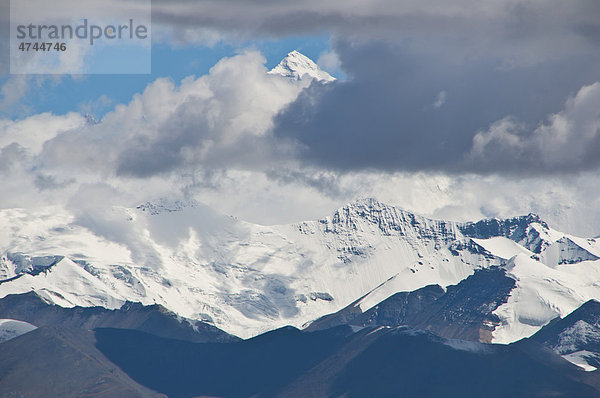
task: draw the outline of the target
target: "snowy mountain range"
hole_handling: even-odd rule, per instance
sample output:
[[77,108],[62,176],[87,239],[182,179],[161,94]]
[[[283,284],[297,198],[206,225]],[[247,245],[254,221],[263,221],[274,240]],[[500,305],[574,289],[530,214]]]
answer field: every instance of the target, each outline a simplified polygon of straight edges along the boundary
[[[0,209],[0,396],[43,397],[310,397],[420,396],[501,397],[600,397],[600,238],[584,238],[555,230],[536,214],[462,222],[432,219],[367,197],[347,204],[318,219],[282,225],[259,225],[221,214],[195,200],[160,199],[129,207],[80,206]],[[336,79],[299,51],[292,51],[270,72],[268,79],[297,89],[333,83]],[[101,124],[93,115],[86,114],[86,127]]]
[[252,224],[219,214],[196,202],[164,201],[143,204],[135,208],[113,208],[100,219],[85,219],[51,207],[33,213],[17,209],[0,211],[2,256],[0,260],[0,297],[33,291],[49,302],[62,306],[119,308],[128,301],[149,305],[158,304],[184,318],[208,322],[233,335],[246,338],[287,325],[305,327],[318,318],[352,305],[360,312],[366,312],[397,293],[414,291],[429,285],[438,285],[443,289],[456,285],[479,270],[500,268],[515,284],[493,311],[494,321],[488,337],[479,340],[500,343],[510,343],[532,335],[554,318],[565,316],[590,299],[600,298],[600,242],[555,231],[537,216],[531,215],[502,220],[492,219],[471,223],[461,223],[433,220],[382,203],[374,199],[364,199],[344,206],[323,219],[278,226],[265,226]]
[[[600,264],[600,239],[573,236],[553,229],[537,215],[466,222],[435,220],[368,198],[349,203],[321,219],[282,225],[258,225],[219,213],[194,200],[158,200],[131,207],[111,207],[82,213],[60,207],[0,209],[0,353],[0,396],[29,388],[37,392],[51,380],[62,378],[53,394],[63,396],[69,382],[78,384],[71,391],[98,391],[97,396],[159,396],[163,393],[174,396],[321,396],[325,386],[333,396],[373,395],[376,382],[353,383],[358,368],[365,380],[376,380],[381,373],[419,370],[399,383],[386,383],[382,395],[396,395],[410,385],[422,392],[430,363],[411,364],[420,355],[452,375],[442,381],[452,387],[462,376],[446,370],[456,363],[470,364],[482,380],[495,381],[487,357],[506,364],[508,374],[528,374],[514,390],[561,396],[598,396],[600,353]],[[315,80],[325,83],[336,80],[303,54],[293,50],[268,74],[284,76],[306,86]],[[259,355],[262,359],[259,373],[234,386],[228,381],[231,366],[235,375],[245,374]],[[41,365],[59,363],[51,373],[37,372],[35,382],[30,385],[29,361],[34,354]],[[495,386],[497,396],[511,396],[511,387]],[[171,373],[169,362],[192,368]],[[80,372],[72,367],[74,358],[87,366]],[[164,369],[145,366],[165,359]],[[463,392],[461,396],[482,396],[476,389]],[[395,360],[413,349],[409,362]],[[539,377],[539,368],[553,377]]]

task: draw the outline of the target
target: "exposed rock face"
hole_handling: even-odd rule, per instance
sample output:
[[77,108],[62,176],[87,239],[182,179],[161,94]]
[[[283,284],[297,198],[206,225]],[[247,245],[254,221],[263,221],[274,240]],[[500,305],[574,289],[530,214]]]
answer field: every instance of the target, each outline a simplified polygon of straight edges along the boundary
[[472,341],[492,342],[492,332],[499,323],[500,319],[493,313],[498,307],[506,302],[515,285],[515,280],[506,276],[505,271],[501,269],[487,269],[478,271],[457,285],[449,286],[446,293],[430,305],[414,315],[409,321],[411,326],[418,329],[429,330],[440,336]]
[[365,312],[362,311],[359,305],[360,299],[336,313],[323,316],[310,324],[305,330],[310,331],[321,330],[341,325],[348,325],[361,327],[374,326],[393,326],[406,325],[409,319],[430,306],[436,300],[445,294],[444,290],[438,285],[430,285],[412,292],[403,292],[397,293]]
[[[117,230],[110,234],[97,233],[73,222],[72,215],[48,213],[31,215],[16,211],[0,211],[0,219],[15,231],[9,240],[0,242],[3,255],[0,264],[0,297],[34,291],[52,303],[65,307],[102,307],[119,310],[125,302],[140,302],[146,305],[158,304],[184,318],[206,321],[229,333],[246,338],[287,325],[300,327],[324,315],[337,312],[360,299],[360,311],[365,312],[398,292],[411,292],[430,285],[449,286],[458,284],[478,270],[493,267],[504,267],[517,282],[516,290],[520,292],[495,312],[502,325],[493,332],[494,341],[511,342],[529,336],[558,315],[564,316],[590,298],[600,298],[600,285],[591,285],[585,280],[600,274],[600,243],[593,239],[580,238],[554,231],[536,215],[465,223],[430,219],[371,199],[356,200],[319,220],[272,226],[250,224],[215,212],[195,201],[161,201],[141,205],[136,208],[114,208],[111,213]],[[540,308],[533,315],[529,308]],[[490,318],[491,325],[498,321]]]
[[515,284],[515,280],[506,276],[505,270],[495,268],[476,271],[473,275],[456,285],[449,286],[446,292],[439,286],[433,285],[411,292],[402,292],[394,295],[363,313],[358,305],[360,300],[336,313],[325,316],[312,323],[307,330],[317,330],[342,324],[364,327],[369,326],[386,326],[393,327],[401,325],[408,325],[416,329],[428,330],[440,336],[472,341],[491,342],[492,337],[491,333],[500,320],[492,313],[502,304],[506,302]]
[[599,257],[591,253],[567,237],[563,237],[558,240],[548,245],[544,251],[539,257],[542,262],[548,265],[553,266],[568,264],[576,264],[585,261],[595,261],[600,259]]
[[35,276],[46,272],[63,259],[63,256],[31,256],[20,253],[7,252],[0,259],[0,284],[16,279],[25,274]]
[[537,223],[543,228],[548,229],[548,225],[536,214],[528,214],[530,215],[511,218],[503,220],[497,219],[487,219],[475,222],[459,224],[459,228],[464,235],[469,237],[481,239],[488,239],[494,237],[503,236],[516,242],[535,253],[541,253],[550,243],[544,239],[538,230],[532,226]]
[[557,318],[544,327],[530,338],[533,340],[539,342],[550,348],[556,353],[577,364],[584,367],[589,366],[588,370],[592,370],[600,368],[600,302],[595,300],[590,300],[564,318]]

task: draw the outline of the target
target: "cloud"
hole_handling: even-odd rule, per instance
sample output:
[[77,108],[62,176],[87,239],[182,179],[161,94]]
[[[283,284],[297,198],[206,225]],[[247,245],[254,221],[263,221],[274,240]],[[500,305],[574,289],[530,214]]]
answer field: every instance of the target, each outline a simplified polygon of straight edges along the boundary
[[378,40],[382,39],[409,40],[421,46],[435,40],[450,55],[460,58],[493,57],[502,58],[505,65],[535,63],[567,54],[572,55],[598,48],[598,41],[600,7],[595,0],[575,0],[567,4],[559,0],[539,1],[517,0],[501,0],[490,2],[426,0],[411,0],[399,2],[394,0],[361,1],[335,0],[325,2],[313,0],[299,0],[292,2],[277,2],[265,0],[251,2],[208,0],[193,2],[186,0],[154,0],[153,5],[153,18],[156,33],[165,40],[193,41],[207,43],[222,40],[244,40],[259,37],[281,37],[329,32],[335,37],[342,38]]
[[0,114],[5,114],[9,111],[19,107],[19,101],[25,97],[30,90],[30,79],[24,75],[10,76],[0,88],[0,110],[1,108]]
[[0,120],[0,147],[15,143],[28,150],[31,154],[36,155],[40,153],[44,144],[61,134],[82,126],[86,123],[84,119],[79,113],[69,113],[65,115],[57,115],[47,112],[38,114],[19,120]]
[[285,158],[285,145],[278,145],[267,133],[272,124],[272,116],[296,97],[306,83],[291,81],[280,76],[266,74],[265,60],[260,53],[251,51],[222,60],[213,67],[207,75],[198,78],[188,77],[178,85],[167,79],[157,79],[127,105],[119,105],[96,124],[86,124],[58,135],[45,143],[39,162],[47,169],[70,171],[75,167],[83,171],[101,172],[105,175],[117,175],[143,178],[198,168],[203,169],[236,168],[263,169],[279,159]]
[[0,42],[0,76],[10,73],[10,42],[8,39],[10,36],[10,0],[0,0],[0,38],[4,38]]
[[574,97],[568,99],[563,110],[548,117],[547,121],[532,129],[512,118],[505,118],[493,124],[488,130],[480,132],[473,138],[473,145],[468,157],[468,161],[488,170],[524,171],[543,173],[564,172],[596,169],[600,164],[600,82],[582,87]]
[[468,221],[491,217],[510,217],[534,212],[538,214],[554,228],[581,236],[596,236],[600,234],[600,176],[595,172],[587,172],[572,176],[532,176],[517,178],[511,176],[462,174],[450,176],[441,172],[394,172],[362,171],[342,174],[320,170],[308,170],[300,168],[292,171],[278,171],[278,176],[252,171],[230,170],[219,176],[216,185],[210,186],[197,185],[190,187],[189,194],[213,208],[228,214],[233,214],[244,220],[265,224],[275,224],[318,219],[331,214],[333,210],[359,198],[375,197],[384,202],[437,219]]
[[[108,110],[113,104],[113,100],[106,95],[103,94],[96,99],[88,101],[83,103],[79,105],[79,112],[85,115],[88,115],[89,118],[96,118],[96,115],[102,114]],[[93,121],[92,119],[89,121]]]
[[[205,38],[230,41],[329,32],[332,36],[332,51],[322,54],[321,64],[340,68],[350,79],[328,86],[313,85],[277,116],[273,132],[277,139],[297,143],[296,154],[306,165],[344,172],[375,169],[387,172],[420,170],[476,173],[515,172],[499,165],[478,159],[472,147],[475,136],[503,120],[518,120],[520,125],[535,126],[560,110],[568,96],[600,79],[599,33],[600,29],[600,6],[594,0],[577,0],[568,4],[557,0],[541,1],[500,0],[496,2],[445,1],[329,1],[302,0],[289,3],[264,0],[249,4],[241,1],[222,2],[204,0],[191,10],[189,1],[155,1],[154,12],[157,30],[170,29],[171,39],[184,41]],[[530,167],[529,172],[550,173],[596,167],[594,162],[582,163],[577,167]]]
[[1,148],[0,149],[0,173],[5,174],[11,172],[15,165],[17,165],[26,155],[26,150],[22,146],[17,143],[12,143]]
[[[262,54],[248,51],[221,61],[204,77],[189,77],[179,83],[158,78],[127,104],[118,104],[95,125],[79,114],[55,115],[48,113],[13,121],[0,121],[0,182],[5,189],[0,207],[65,206],[76,216],[76,222],[101,234],[122,239],[135,232],[123,230],[108,208],[112,205],[131,206],[160,197],[189,197],[248,221],[269,224],[321,218],[338,207],[357,198],[370,196],[429,216],[462,220],[537,212],[557,228],[585,235],[597,235],[600,218],[600,177],[592,171],[566,176],[560,174],[514,177],[513,172],[494,163],[491,152],[503,139],[510,153],[512,134],[518,135],[519,145],[533,148],[544,143],[560,152],[561,125],[578,126],[567,134],[570,141],[584,143],[568,151],[591,151],[597,117],[597,85],[576,86],[587,77],[554,79],[566,64],[555,65],[543,73],[536,69],[490,69],[488,64],[441,62],[392,42],[337,42],[335,50],[350,78],[329,84],[295,82],[267,74]],[[431,105],[443,90],[448,93],[445,104],[437,109]],[[551,94],[532,98],[520,98],[545,87]],[[547,89],[547,81],[552,81],[560,88]],[[449,128],[441,134],[436,126]],[[501,93],[509,86],[511,95]],[[146,248],[136,249],[140,257]],[[291,139],[305,149],[290,144]]]
[[318,60],[317,58],[317,63],[320,68],[328,72],[333,75],[339,75],[341,64],[337,54],[332,51],[325,51],[320,54]]
[[181,192],[185,195],[202,190],[220,190],[228,180],[227,175],[240,169],[260,174],[293,163],[285,142],[279,142],[270,135],[273,115],[294,99],[307,83],[267,74],[264,57],[259,52],[251,51],[221,60],[206,76],[189,77],[177,84],[169,79],[159,78],[150,84],[128,104],[118,104],[99,121],[91,122],[78,113],[59,116],[48,114],[35,115],[19,121],[0,121],[0,147],[14,143],[23,147],[26,153],[29,173],[23,180],[23,189],[37,191],[39,201],[71,203],[70,198],[83,185],[107,184],[123,193],[120,197],[124,205],[131,205],[172,192]]
[[[338,39],[333,45],[350,79],[327,86],[315,84],[302,92],[299,97],[276,117],[274,131],[276,137],[296,141],[298,154],[306,163],[340,171],[353,171],[374,169],[391,172],[398,171],[441,170],[454,173],[468,172],[481,173],[506,172],[506,167],[493,167],[472,157],[465,161],[472,150],[474,136],[498,121],[510,117],[528,125],[536,125],[562,108],[566,97],[590,82],[600,80],[600,57],[593,55],[545,63],[543,68],[531,66],[504,68],[500,60],[472,60],[457,62],[432,48],[427,50],[387,41],[352,42]],[[554,173],[558,168],[535,167],[535,173]],[[580,162],[579,169],[588,169],[596,166],[595,162]],[[575,145],[582,145],[581,136],[571,135]],[[436,100],[439,107],[432,106],[432,97]],[[546,133],[540,140],[548,139]]]
[[135,135],[125,142],[127,150],[122,152],[118,160],[118,174],[144,176],[169,171],[188,166],[202,166],[206,168],[236,167],[253,168],[261,167],[265,161],[274,160],[279,156],[270,138],[265,135],[271,125],[272,115],[296,97],[302,87],[278,76],[268,75],[264,65],[265,59],[257,52],[247,52],[219,62],[213,67],[208,75],[197,80],[183,83],[179,91],[186,91],[188,85],[194,85],[198,89],[174,106],[150,135],[147,130],[142,134]]
[[39,191],[41,187],[48,188],[51,181],[55,186],[63,182],[46,175],[46,170],[40,167],[38,158],[45,143],[62,133],[68,131],[81,125],[85,121],[81,115],[74,113],[59,116],[48,113],[44,113],[17,120],[0,120],[0,184],[4,189],[3,194],[0,198],[0,208],[21,207],[26,207],[44,204],[60,203],[53,192],[43,193]]
[[[227,174],[236,175],[234,170],[245,170],[264,176],[264,171],[275,169],[289,160],[285,143],[278,143],[269,135],[273,115],[294,99],[307,83],[267,74],[264,57],[259,52],[249,51],[220,61],[206,76],[185,78],[179,85],[168,79],[160,78],[150,84],[127,104],[118,104],[99,121],[92,123],[79,113],[60,115],[46,113],[30,116],[20,120],[0,120],[0,182],[11,191],[0,198],[0,207],[31,206],[46,204],[65,205],[81,200],[83,192],[91,192],[95,202],[110,203],[117,196],[121,204],[130,206],[168,193],[204,190],[220,190],[228,180]],[[110,188],[80,190],[82,186],[92,187],[102,184]],[[82,105],[82,110],[92,110],[96,103]],[[97,104],[105,107],[106,101],[101,98]],[[253,184],[248,180],[244,187],[248,188]]]
[[439,108],[445,104],[447,95],[446,91],[440,91],[436,97],[436,98],[433,104],[431,105],[435,108]]

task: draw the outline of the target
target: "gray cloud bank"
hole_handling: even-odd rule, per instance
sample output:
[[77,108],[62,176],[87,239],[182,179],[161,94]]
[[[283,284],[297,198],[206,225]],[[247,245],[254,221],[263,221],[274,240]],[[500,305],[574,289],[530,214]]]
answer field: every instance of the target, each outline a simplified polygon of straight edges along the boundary
[[468,0],[442,1],[438,0],[330,0],[325,2],[316,0],[298,0],[291,2],[264,0],[247,1],[242,0],[153,0],[153,23],[179,30],[183,39],[193,39],[191,31],[196,30],[199,36],[211,29],[224,35],[254,38],[258,36],[278,37],[319,32],[332,32],[343,36],[380,38],[399,37],[408,37],[424,39],[441,38],[448,44],[460,42],[458,47],[485,52],[498,52],[507,49],[514,55],[517,48],[528,49],[517,55],[539,56],[542,52],[552,52],[556,47],[569,43],[571,53],[590,45],[597,45],[600,34],[600,4],[594,0],[576,0],[568,2],[557,0],[532,1],[528,0],[498,0],[491,2]]
[[[298,144],[296,155],[307,164],[342,171],[372,169],[390,171],[440,170],[454,172],[547,174],[596,169],[600,156],[596,115],[581,109],[600,107],[596,96],[586,94],[600,79],[600,3],[594,0],[542,1],[501,0],[490,2],[463,0],[449,2],[434,0],[327,1],[301,0],[293,2],[257,1],[159,1],[154,1],[154,16],[158,25],[172,29],[172,39],[185,41],[267,37],[281,38],[289,35],[331,33],[333,48],[350,80],[329,85],[314,84],[277,116],[273,130],[274,137]],[[559,145],[567,138],[569,145]]]
[[[350,43],[340,40],[335,45],[344,70],[350,74],[350,81],[325,86],[314,84],[293,103],[277,116],[274,131],[277,136],[295,140],[300,146],[299,155],[307,161],[340,170],[378,169],[383,170],[436,170],[483,173],[495,172],[546,173],[592,169],[600,163],[600,114],[600,99],[596,81],[600,80],[600,57],[593,54],[546,62],[542,65],[502,68],[499,60],[489,59],[455,62],[435,53],[421,54],[408,46],[386,42]],[[444,93],[444,102],[440,103],[440,93]]]

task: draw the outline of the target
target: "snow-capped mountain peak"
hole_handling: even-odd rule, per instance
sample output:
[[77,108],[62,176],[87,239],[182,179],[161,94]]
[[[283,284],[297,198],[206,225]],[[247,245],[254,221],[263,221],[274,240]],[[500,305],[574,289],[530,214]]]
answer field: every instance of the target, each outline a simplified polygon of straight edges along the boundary
[[307,78],[328,82],[336,79],[326,72],[322,70],[309,58],[295,50],[287,54],[287,56],[274,68],[267,73],[271,74],[275,74],[294,79],[295,80],[299,80]]
[[228,332],[246,338],[286,325],[300,326],[325,314],[335,312],[363,297],[358,305],[364,312],[398,292],[408,292],[433,284],[443,287],[457,284],[481,268],[501,267],[517,282],[507,301],[494,312],[500,322],[491,335],[494,342],[511,342],[534,333],[551,319],[568,313],[590,298],[600,298],[600,285],[589,280],[600,280],[600,242],[561,233],[550,228],[538,216],[527,216],[462,223],[432,219],[368,198],[343,206],[322,219],[284,225],[264,226],[248,223],[218,213],[200,203],[187,200],[162,200],[144,203],[134,208],[114,208],[107,219],[78,220],[71,214],[50,208],[28,213],[18,209],[0,211],[0,225],[13,232],[0,237],[0,297],[34,291],[52,303],[63,306],[101,306],[115,310],[127,301],[159,304],[185,318],[208,320]]

